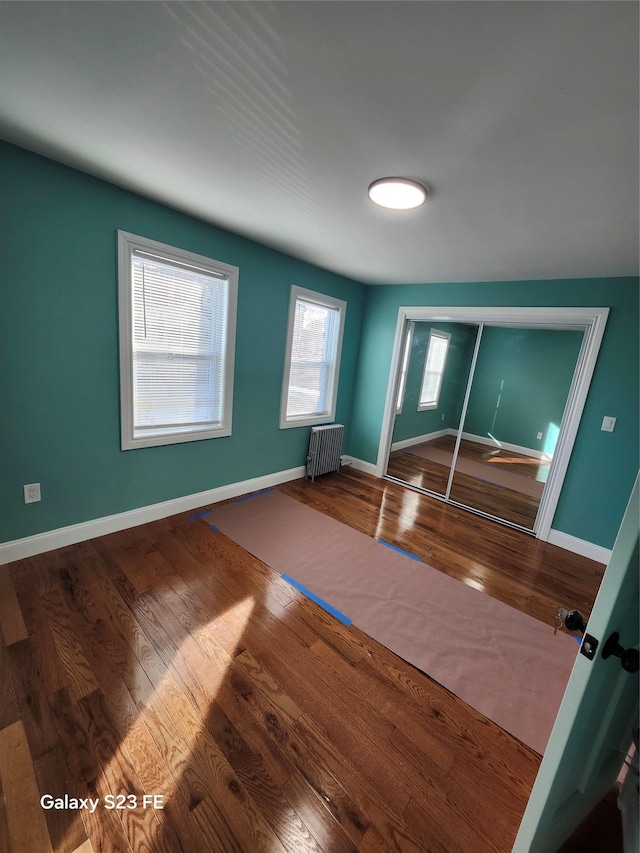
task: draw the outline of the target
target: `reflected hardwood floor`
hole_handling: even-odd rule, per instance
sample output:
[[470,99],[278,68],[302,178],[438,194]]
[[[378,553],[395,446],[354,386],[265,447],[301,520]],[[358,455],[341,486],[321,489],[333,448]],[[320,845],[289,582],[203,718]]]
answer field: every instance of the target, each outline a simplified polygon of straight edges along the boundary
[[[187,513],[0,567],[0,791],[0,849],[5,853],[140,853],[252,853],[281,851],[435,853],[509,853],[540,761],[536,754],[354,627],[343,626],[229,539],[210,530],[206,518]],[[428,563],[540,618],[549,619],[549,607],[579,603],[588,611],[602,572],[598,565],[391,484],[348,470],[341,474],[279,486],[286,493],[367,533],[419,553]],[[95,812],[40,808],[41,795],[101,799]],[[106,809],[106,794],[135,798],[135,809]],[[144,794],[163,797],[163,809],[142,808]]]
[[[507,487],[494,484],[487,479],[481,479],[457,470],[452,484],[451,499],[530,530],[533,529],[539,505],[539,499]],[[389,475],[413,486],[442,494],[446,493],[450,468],[428,459],[412,454],[407,449],[394,451],[390,454],[387,471]],[[545,480],[548,464],[538,460],[508,451],[496,451],[487,446],[463,439],[459,451],[460,458],[497,467],[532,480]],[[430,447],[452,453],[455,446],[455,436],[443,436],[429,442]],[[487,477],[491,476],[487,467]]]

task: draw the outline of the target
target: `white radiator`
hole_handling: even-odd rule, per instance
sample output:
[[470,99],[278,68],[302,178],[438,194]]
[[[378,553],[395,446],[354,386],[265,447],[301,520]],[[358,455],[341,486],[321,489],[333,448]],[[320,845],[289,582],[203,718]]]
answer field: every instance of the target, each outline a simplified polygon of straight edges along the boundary
[[316,476],[332,471],[338,471],[340,467],[344,426],[340,424],[311,427],[309,448],[306,469],[306,476],[314,480]]

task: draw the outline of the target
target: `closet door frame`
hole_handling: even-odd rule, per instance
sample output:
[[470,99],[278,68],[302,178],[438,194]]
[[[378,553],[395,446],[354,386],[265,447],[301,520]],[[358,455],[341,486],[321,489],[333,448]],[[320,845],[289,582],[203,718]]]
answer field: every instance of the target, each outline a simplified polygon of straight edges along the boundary
[[[597,359],[609,312],[607,307],[480,307],[400,306],[398,315],[381,433],[375,475],[384,478],[391,447],[396,409],[397,389],[401,367],[403,334],[407,322],[444,322],[478,324],[497,324],[511,327],[583,330],[584,336],[568,398],[552,463],[532,533],[539,539],[547,541],[572,452]],[[471,373],[468,384],[474,380]]]

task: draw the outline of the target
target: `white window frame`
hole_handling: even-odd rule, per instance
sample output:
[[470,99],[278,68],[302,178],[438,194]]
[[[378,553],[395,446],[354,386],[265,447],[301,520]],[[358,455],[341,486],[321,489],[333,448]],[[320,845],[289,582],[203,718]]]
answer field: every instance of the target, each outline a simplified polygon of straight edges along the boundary
[[[118,293],[120,372],[121,426],[121,450],[174,444],[231,435],[238,277],[239,271],[237,267],[150,239],[118,230]],[[134,322],[132,261],[134,252],[143,252],[165,262],[187,267],[226,281],[228,286],[228,302],[223,359],[223,387],[221,420],[219,424],[200,429],[170,428],[155,435],[136,436],[134,425],[134,405],[133,348]]]
[[[447,332],[431,328],[426,352],[420,388],[417,411],[421,411],[434,410],[438,408],[440,395],[442,387],[444,374],[448,357],[451,335]],[[427,374],[427,368],[432,342],[434,338],[447,341],[444,363],[438,377],[438,383],[434,400],[423,401],[425,381]]]
[[[303,288],[292,284],[290,295],[289,308],[280,414],[280,428],[284,429],[312,425],[330,423],[335,420],[336,407],[339,379],[341,354],[347,303],[343,300]],[[287,412],[296,308],[299,299],[306,302],[311,302],[326,307],[337,310],[339,314],[339,327],[336,350],[326,396],[327,405],[324,411],[304,416],[287,416]]]

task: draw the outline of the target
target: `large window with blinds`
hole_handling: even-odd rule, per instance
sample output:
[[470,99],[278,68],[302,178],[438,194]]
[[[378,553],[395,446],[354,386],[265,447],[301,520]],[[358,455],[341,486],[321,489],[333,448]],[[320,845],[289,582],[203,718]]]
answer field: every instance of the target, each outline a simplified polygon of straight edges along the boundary
[[340,358],[346,307],[346,302],[301,288],[294,285],[291,290],[281,409],[280,427],[284,428],[332,422],[335,418]]
[[429,337],[423,373],[419,399],[418,411],[422,411],[437,408],[447,359],[450,337],[449,333],[431,328]]
[[231,426],[238,268],[125,232],[118,232],[121,407],[121,445],[123,450],[224,436],[231,434]]

